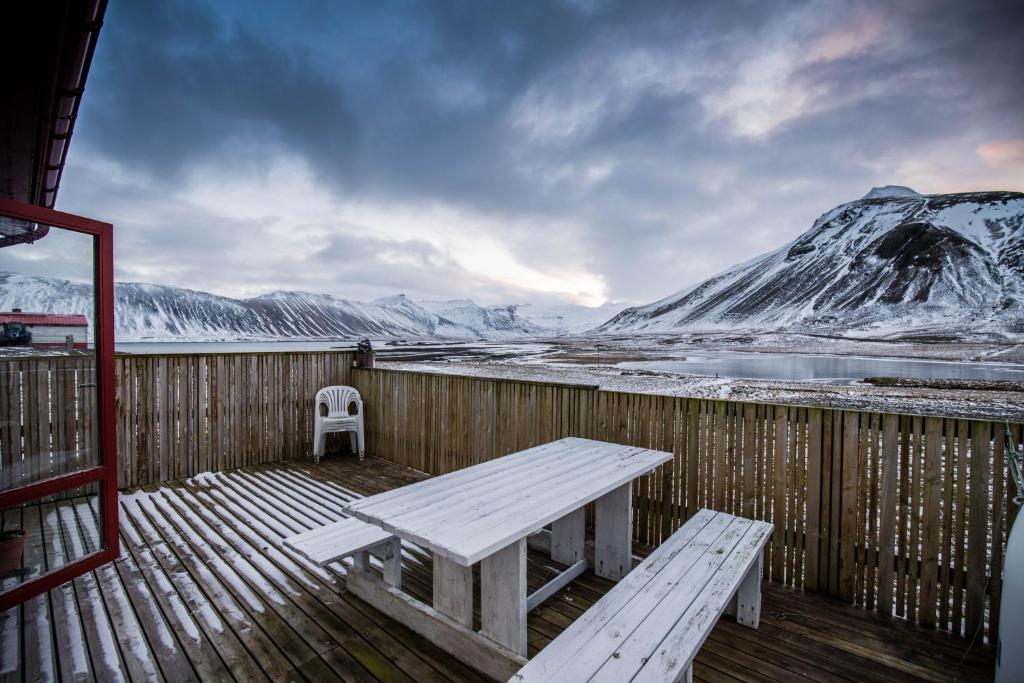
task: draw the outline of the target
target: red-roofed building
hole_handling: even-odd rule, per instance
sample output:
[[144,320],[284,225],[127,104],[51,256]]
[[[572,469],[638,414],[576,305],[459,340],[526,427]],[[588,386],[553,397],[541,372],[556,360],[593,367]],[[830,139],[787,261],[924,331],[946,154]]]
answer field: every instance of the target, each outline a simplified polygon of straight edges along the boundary
[[70,336],[72,346],[77,349],[87,349],[88,337],[88,321],[85,315],[77,314],[68,314],[23,312],[18,309],[8,312],[0,312],[0,325],[11,323],[22,323],[32,335],[31,346],[37,348],[66,348]]

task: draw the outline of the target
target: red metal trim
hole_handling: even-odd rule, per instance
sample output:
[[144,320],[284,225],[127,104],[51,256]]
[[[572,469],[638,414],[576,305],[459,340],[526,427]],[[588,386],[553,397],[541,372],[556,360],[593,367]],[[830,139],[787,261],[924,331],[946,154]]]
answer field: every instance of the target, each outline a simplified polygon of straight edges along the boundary
[[7,199],[0,199],[0,215],[41,223],[45,225],[59,227],[77,232],[94,235],[100,235],[105,232],[109,233],[112,240],[112,224],[72,214]]
[[103,519],[105,542],[115,558],[119,553],[118,486],[118,476],[115,410],[116,403],[115,384],[115,347],[113,237],[112,226],[96,236],[96,314],[94,326],[95,347],[98,357],[97,377],[100,412],[100,452],[101,462],[106,471],[101,488],[101,502],[104,508]]
[[59,492],[103,480],[107,474],[103,464],[84,470],[46,479],[11,489],[0,493],[0,509],[4,509]]
[[99,419],[99,466],[89,470],[50,479],[9,490],[0,495],[0,508],[23,502],[95,481],[100,483],[100,492],[104,549],[93,555],[27,582],[0,594],[0,611],[44,592],[118,557],[120,551],[117,489],[118,485],[115,408],[113,246],[113,226],[108,223],[12,200],[0,199],[0,215],[31,221],[94,236],[95,300],[95,347],[97,358],[97,379]]
[[70,327],[86,327],[88,323],[86,316],[78,314],[40,313],[20,311],[22,312],[0,312],[0,322],[19,322],[31,326]]
[[107,548],[75,561],[60,568],[18,585],[0,594],[0,612],[5,611],[47,591],[118,558],[118,553]]

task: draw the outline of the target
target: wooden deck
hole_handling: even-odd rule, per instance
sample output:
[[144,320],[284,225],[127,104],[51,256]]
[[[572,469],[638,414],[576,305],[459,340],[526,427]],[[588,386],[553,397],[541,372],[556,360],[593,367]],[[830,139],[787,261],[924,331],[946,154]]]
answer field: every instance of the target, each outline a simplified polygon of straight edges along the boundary
[[[307,462],[280,463],[193,478],[121,495],[123,558],[0,616],[0,681],[73,680],[246,680],[473,681],[481,677],[418,636],[344,592],[344,567],[323,571],[281,548],[282,537],[341,518],[339,501],[410,483],[424,475],[385,461],[330,457],[317,466]],[[842,680],[871,681],[914,680],[991,680],[993,664],[992,648],[767,582],[759,631],[751,631],[726,618],[719,623],[694,663],[695,678],[710,681]],[[529,614],[529,651],[532,656],[614,584],[588,573]],[[55,561],[65,546],[95,541],[94,508],[69,500],[57,518],[68,522],[35,550]],[[403,587],[429,602],[431,581],[430,558],[413,550],[404,557]],[[530,552],[530,591],[557,570],[544,556]]]

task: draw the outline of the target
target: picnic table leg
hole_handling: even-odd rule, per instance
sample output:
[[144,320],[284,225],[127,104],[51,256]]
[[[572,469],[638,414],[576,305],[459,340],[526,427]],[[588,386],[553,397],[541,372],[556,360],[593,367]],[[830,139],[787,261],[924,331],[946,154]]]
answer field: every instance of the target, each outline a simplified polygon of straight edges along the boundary
[[552,560],[567,565],[572,565],[585,558],[585,508],[579,508],[552,523],[550,556]]
[[595,513],[595,573],[600,576],[617,581],[624,577],[632,568],[632,483],[627,483],[597,499]]
[[527,656],[527,628],[526,539],[524,538],[481,560],[481,633],[492,640],[523,657]]
[[435,609],[472,630],[473,624],[473,592],[472,567],[458,564],[434,552],[433,557],[433,605]]

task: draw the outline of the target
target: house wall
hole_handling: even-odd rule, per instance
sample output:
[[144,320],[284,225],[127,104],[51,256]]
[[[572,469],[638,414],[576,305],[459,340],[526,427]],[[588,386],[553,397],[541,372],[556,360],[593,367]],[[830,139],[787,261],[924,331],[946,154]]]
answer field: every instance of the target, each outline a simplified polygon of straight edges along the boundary
[[36,347],[64,347],[66,335],[74,336],[75,348],[83,349],[87,347],[88,339],[86,326],[33,325],[26,324],[32,334],[32,344]]

